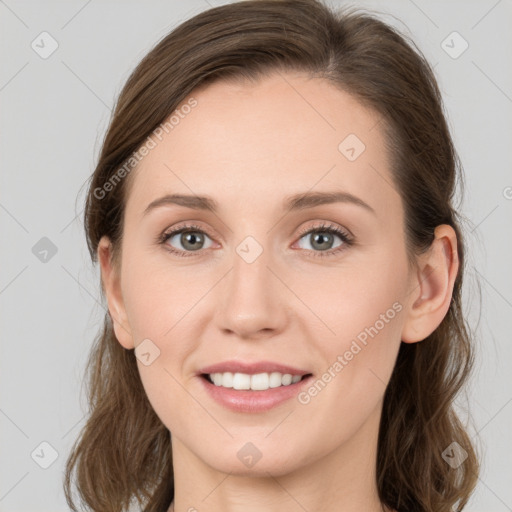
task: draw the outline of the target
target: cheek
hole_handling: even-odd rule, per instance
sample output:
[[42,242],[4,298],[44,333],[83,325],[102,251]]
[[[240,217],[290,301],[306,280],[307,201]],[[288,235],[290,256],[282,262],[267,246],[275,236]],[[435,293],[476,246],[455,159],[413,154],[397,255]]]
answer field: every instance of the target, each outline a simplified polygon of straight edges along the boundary
[[172,337],[174,328],[187,316],[204,293],[206,285],[203,281],[194,278],[197,276],[189,271],[174,267],[170,263],[165,264],[165,258],[148,257],[143,251],[139,253],[132,251],[130,258],[126,258],[126,273],[122,276],[123,284],[123,294],[126,310],[130,325],[135,337],[135,344],[146,338],[162,340]]
[[316,287],[310,287],[309,299],[325,326],[321,331],[328,334],[311,338],[317,341],[317,346],[325,365],[315,386],[305,391],[304,402],[317,401],[317,407],[339,407],[343,410],[360,411],[352,417],[357,422],[366,416],[380,401],[391,376],[401,342],[400,336],[403,323],[407,285],[407,261],[405,255],[390,252],[370,261],[360,262],[350,268],[343,269],[339,272],[332,272],[327,280],[316,281]]
[[[124,277],[123,294],[130,327],[136,346],[144,342],[148,348],[138,353],[149,352],[150,364],[144,364],[144,357],[137,358],[137,364],[142,384],[153,409],[162,422],[171,430],[180,431],[180,416],[176,411],[190,410],[190,396],[185,390],[189,383],[184,381],[182,372],[183,364],[196,348],[200,337],[194,334],[198,326],[193,320],[194,306],[205,292],[204,287],[201,282],[190,278],[190,273],[153,264],[151,269],[143,254],[131,253],[132,257],[126,260],[127,273]],[[197,421],[205,421],[199,416]]]
[[185,406],[190,397],[183,393],[182,385],[190,385],[184,380],[191,378],[189,358],[199,349],[202,337],[201,333],[206,321],[204,309],[212,301],[205,296],[219,278],[206,268],[201,272],[171,263],[164,257],[148,256],[145,251],[126,250],[126,258],[123,262],[123,269],[127,270],[122,276],[124,300],[129,323],[136,347],[144,341],[150,349],[152,363],[146,366],[141,360],[137,360],[140,376],[149,399],[158,415],[167,414],[165,411],[181,405]]
[[[383,254],[379,259],[367,258],[350,265],[343,266],[316,274],[312,273],[309,277],[301,276],[295,283],[294,291],[311,309],[324,324],[323,331],[326,336],[311,338],[320,340],[324,339],[329,340],[325,346],[337,350],[348,348],[346,343],[356,339],[364,343],[370,336],[388,339],[394,339],[400,331],[402,318],[399,313],[404,309],[404,301],[407,288],[407,261],[399,255],[387,256]],[[309,315],[313,320],[315,316]]]

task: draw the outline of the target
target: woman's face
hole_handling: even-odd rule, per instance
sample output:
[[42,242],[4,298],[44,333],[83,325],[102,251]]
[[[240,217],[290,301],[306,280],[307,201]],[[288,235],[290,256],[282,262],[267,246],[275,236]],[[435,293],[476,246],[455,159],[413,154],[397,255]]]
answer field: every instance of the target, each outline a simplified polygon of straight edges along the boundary
[[[156,413],[172,434],[173,443],[217,470],[242,474],[284,474],[333,453],[361,454],[376,442],[383,395],[393,369],[414,288],[407,261],[402,201],[393,184],[379,116],[326,81],[291,73],[272,75],[255,84],[236,85],[221,81],[194,91],[195,107],[182,110],[172,129],[160,130],[154,146],[132,173],[126,208],[117,306],[110,309],[122,326],[115,331],[124,348],[137,347],[137,362],[144,388]],[[199,197],[215,202],[215,210],[203,208]],[[203,374],[211,370],[220,386],[207,381]],[[229,384],[264,389],[252,390],[228,388]],[[184,195],[190,199],[171,202],[170,195]],[[287,381],[277,373],[295,375],[288,388]],[[190,233],[165,235],[187,227]],[[334,202],[322,200],[340,194]]]

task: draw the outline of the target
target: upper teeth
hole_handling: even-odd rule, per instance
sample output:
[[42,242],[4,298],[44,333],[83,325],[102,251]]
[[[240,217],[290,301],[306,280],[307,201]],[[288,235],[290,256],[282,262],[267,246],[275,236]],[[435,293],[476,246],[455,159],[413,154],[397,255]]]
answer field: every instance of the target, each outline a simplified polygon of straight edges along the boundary
[[215,385],[238,390],[264,390],[281,386],[286,386],[299,381],[303,378],[299,375],[283,374],[278,372],[254,374],[252,375],[241,373],[236,373],[227,372],[223,373],[213,373],[208,375]]

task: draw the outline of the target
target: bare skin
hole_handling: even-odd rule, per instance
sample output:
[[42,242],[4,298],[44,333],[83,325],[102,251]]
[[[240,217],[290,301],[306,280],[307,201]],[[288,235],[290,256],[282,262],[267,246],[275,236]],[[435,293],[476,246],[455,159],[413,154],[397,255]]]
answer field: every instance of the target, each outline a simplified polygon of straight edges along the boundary
[[[438,327],[448,310],[458,265],[455,234],[451,226],[438,226],[432,249],[410,265],[406,252],[402,201],[393,184],[378,115],[322,79],[291,73],[272,75],[255,84],[216,83],[193,92],[198,104],[134,169],[126,207],[120,269],[112,264],[109,240],[104,236],[98,249],[103,282],[118,342],[130,350],[148,338],[161,352],[148,367],[137,360],[141,379],[152,407],[171,433],[176,496],[168,512],[244,512],[265,511],[382,512],[376,484],[377,439],[383,399],[401,343],[421,342]],[[257,361],[269,360],[307,369],[318,379],[353,347],[354,339],[372,325],[378,330],[343,366],[321,391],[292,399],[262,413],[232,412],[211,399],[197,373],[201,367],[227,360]],[[292,194],[336,191],[351,193],[371,208],[347,201],[314,206],[295,211],[283,208],[283,201]],[[167,194],[208,195],[219,204],[216,213],[168,203],[143,214],[150,203]],[[324,252],[313,243],[315,233],[303,234],[325,223],[352,235],[352,245],[333,233]],[[194,223],[193,232],[204,237],[197,251],[183,245],[184,236],[177,234],[160,244],[156,240],[162,233]],[[350,134],[355,134],[366,149],[351,162],[337,146]],[[236,249],[250,235],[263,252],[249,264]],[[252,468],[242,464],[236,453],[250,441],[262,455]],[[188,253],[185,258],[167,249]]]

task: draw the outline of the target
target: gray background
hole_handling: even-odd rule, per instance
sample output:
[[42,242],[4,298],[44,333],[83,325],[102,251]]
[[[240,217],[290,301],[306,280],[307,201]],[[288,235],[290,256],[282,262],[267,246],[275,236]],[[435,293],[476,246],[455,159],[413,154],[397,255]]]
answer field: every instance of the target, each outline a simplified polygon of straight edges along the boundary
[[[130,71],[154,43],[182,21],[203,10],[226,2],[130,1],[30,1],[0,0],[0,28],[2,64],[0,72],[1,173],[0,218],[1,233],[0,288],[1,334],[0,381],[0,511],[67,511],[61,484],[65,458],[84,421],[85,402],[79,395],[86,356],[104,312],[99,292],[99,273],[90,263],[81,226],[84,191],[79,189],[93,170],[113,102]],[[511,234],[512,204],[511,142],[512,138],[511,1],[401,1],[358,1],[351,4],[381,11],[383,19],[409,33],[434,66],[446,103],[449,121],[466,174],[466,189],[462,212],[468,219],[466,229],[469,252],[465,297],[468,314],[477,334],[477,367],[467,395],[473,418],[469,430],[482,439],[483,467],[478,487],[467,511],[512,512],[511,428],[512,424],[511,340],[512,316]],[[31,48],[32,41],[42,46],[40,34],[46,30],[59,44],[57,50],[45,60]],[[466,40],[468,49],[455,58]],[[330,0],[332,6],[346,3]]]

